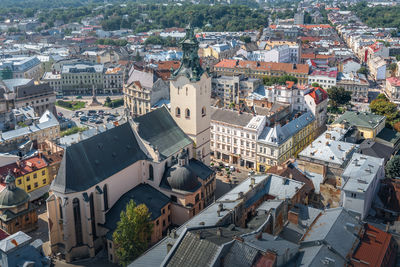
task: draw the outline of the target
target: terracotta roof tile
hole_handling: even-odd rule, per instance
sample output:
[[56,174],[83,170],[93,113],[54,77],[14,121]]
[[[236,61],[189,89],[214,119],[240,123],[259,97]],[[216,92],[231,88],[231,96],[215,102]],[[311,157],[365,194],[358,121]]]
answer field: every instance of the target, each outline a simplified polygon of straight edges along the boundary
[[219,68],[249,68],[253,70],[266,71],[281,71],[287,73],[294,73],[309,74],[309,66],[306,64],[296,64],[286,63],[266,62],[248,61],[242,60],[224,59],[215,65],[214,67]]

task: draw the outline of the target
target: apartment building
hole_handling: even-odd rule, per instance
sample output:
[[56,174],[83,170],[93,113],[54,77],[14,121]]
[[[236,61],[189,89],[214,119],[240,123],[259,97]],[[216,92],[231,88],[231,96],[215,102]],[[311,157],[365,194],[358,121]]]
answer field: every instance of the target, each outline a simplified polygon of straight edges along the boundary
[[256,165],[256,143],[258,138],[266,124],[266,120],[265,116],[254,116],[248,113],[244,113],[226,109],[212,108],[211,119],[211,150],[214,154],[214,158],[230,164],[251,169],[254,169]]
[[46,110],[54,111],[55,104],[56,100],[56,96],[54,90],[47,84],[41,84],[36,81],[29,79],[17,78],[19,79],[15,79],[3,80],[3,84],[5,87],[5,93],[3,97],[5,97],[9,103],[9,108],[21,108],[29,106],[33,107],[35,112],[40,116],[44,114]]
[[239,104],[239,100],[246,98],[249,94],[256,90],[260,86],[262,86],[262,80],[257,78],[246,78],[243,74],[238,76],[222,76],[216,77],[212,79],[212,96],[216,97],[222,101],[224,107],[228,108],[232,104]]
[[390,101],[396,103],[396,104],[400,104],[400,78],[398,77],[391,77],[386,79],[385,92]]
[[124,91],[124,105],[130,112],[134,116],[139,116],[148,113],[153,105],[162,100],[169,100],[170,96],[169,91],[169,87],[168,82],[159,77],[154,71],[150,70],[143,70],[131,69],[127,83],[124,86],[123,93]]
[[8,57],[0,59],[0,75],[2,79],[10,79],[21,78],[39,80],[41,73],[41,63],[39,59],[35,56],[30,57],[24,56],[16,56],[12,57]]
[[318,83],[320,86],[326,89],[336,86],[337,76],[337,71],[330,71],[314,70],[308,77],[308,84]]
[[102,64],[82,63],[78,63],[76,64],[67,64],[63,65],[61,72],[61,77],[62,91],[64,95],[92,95],[94,90],[98,93],[103,87],[103,73],[104,67]]
[[341,87],[348,91],[352,93],[351,95],[352,101],[361,102],[369,101],[368,100],[368,94],[369,84],[368,80],[364,74],[362,74],[355,72],[351,72],[349,73],[340,73],[338,77],[337,86],[337,87]]
[[376,56],[367,61],[368,69],[369,67],[370,75],[376,80],[385,80],[386,78],[386,62],[384,58],[380,56]]
[[265,76],[275,76],[277,77],[285,75],[289,75],[293,76],[297,78],[300,85],[308,84],[309,65],[303,64],[282,63],[270,62],[262,62],[242,60],[225,59],[217,63],[214,67],[214,71],[219,75],[234,76],[242,74],[247,77],[258,78],[262,78]]
[[295,157],[300,151],[314,140],[314,132],[316,128],[316,122],[315,118],[311,112],[307,112],[284,125],[277,124],[272,127],[265,127],[262,132],[257,141],[257,171],[264,172],[272,166],[279,165],[292,157]]

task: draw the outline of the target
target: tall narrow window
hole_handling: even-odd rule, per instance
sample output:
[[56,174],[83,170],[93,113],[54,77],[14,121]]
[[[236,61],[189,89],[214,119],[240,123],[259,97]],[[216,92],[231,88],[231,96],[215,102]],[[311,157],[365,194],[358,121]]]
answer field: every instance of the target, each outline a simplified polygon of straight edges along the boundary
[[82,232],[82,227],[81,216],[79,200],[76,197],[73,201],[73,209],[74,219],[75,229],[76,245],[82,245],[83,241]]
[[150,163],[149,168],[149,180],[153,181],[154,179],[154,172],[153,167]]
[[206,108],[204,107],[203,106],[201,111],[202,117],[206,116]]
[[190,110],[188,109],[186,109],[185,114],[186,118],[190,118]]
[[108,188],[106,184],[105,184],[103,188],[103,194],[104,210],[107,211],[108,209]]
[[90,209],[91,223],[93,239],[97,237],[96,229],[95,216],[95,210],[93,197],[93,193],[91,193],[90,198]]
[[175,113],[176,117],[180,117],[181,113],[180,109],[178,106],[175,111]]
[[60,219],[63,219],[63,215],[62,206],[61,198],[58,198],[59,211],[60,215]]

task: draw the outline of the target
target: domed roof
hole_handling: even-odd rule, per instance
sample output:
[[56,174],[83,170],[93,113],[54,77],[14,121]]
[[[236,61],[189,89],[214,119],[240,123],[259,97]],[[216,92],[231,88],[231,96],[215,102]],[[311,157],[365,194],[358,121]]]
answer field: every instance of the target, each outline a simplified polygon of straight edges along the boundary
[[167,180],[171,188],[179,190],[188,191],[192,191],[196,189],[200,184],[196,176],[187,166],[183,166],[175,165],[170,168],[167,173]]
[[3,189],[0,193],[0,208],[11,208],[16,207],[25,203],[29,200],[30,196],[22,189],[15,186],[15,178],[10,171],[6,177],[5,181],[7,185],[5,189]]

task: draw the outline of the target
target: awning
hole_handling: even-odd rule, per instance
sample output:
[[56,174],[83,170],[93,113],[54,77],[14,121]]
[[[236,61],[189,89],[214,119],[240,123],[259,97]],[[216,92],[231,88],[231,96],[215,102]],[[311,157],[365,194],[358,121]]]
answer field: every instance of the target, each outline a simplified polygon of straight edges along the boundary
[[36,200],[41,197],[46,193],[49,191],[50,187],[50,185],[46,185],[46,186],[41,187],[35,190],[30,192],[29,195],[30,193],[30,201],[32,201]]

